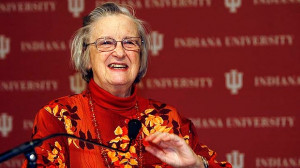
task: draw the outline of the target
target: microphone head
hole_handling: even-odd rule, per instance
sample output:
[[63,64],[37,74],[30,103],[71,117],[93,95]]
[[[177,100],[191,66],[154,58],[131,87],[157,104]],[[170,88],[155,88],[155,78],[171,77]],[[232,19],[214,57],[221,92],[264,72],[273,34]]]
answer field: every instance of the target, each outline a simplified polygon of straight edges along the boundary
[[129,121],[128,126],[128,138],[129,136],[130,140],[134,140],[137,136],[139,132],[140,128],[141,130],[142,125],[140,121],[136,119],[133,119]]

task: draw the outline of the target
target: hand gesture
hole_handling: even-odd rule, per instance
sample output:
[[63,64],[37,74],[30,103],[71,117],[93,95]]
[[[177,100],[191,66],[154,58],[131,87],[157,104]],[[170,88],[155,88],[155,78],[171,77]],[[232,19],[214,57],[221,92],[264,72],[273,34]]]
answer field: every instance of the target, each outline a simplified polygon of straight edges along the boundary
[[152,154],[158,158],[162,161],[174,167],[204,168],[204,166],[201,160],[193,151],[189,146],[184,140],[184,139],[174,134],[165,133],[159,132],[155,132],[157,133],[152,134],[145,138],[145,141],[149,143],[149,145],[145,147],[146,151],[147,151]]

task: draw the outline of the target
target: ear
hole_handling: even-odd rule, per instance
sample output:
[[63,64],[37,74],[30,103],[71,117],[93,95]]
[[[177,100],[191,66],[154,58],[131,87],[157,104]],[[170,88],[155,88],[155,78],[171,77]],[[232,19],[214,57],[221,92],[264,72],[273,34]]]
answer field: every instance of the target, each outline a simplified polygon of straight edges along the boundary
[[90,63],[88,63],[87,69],[92,69],[92,67]]

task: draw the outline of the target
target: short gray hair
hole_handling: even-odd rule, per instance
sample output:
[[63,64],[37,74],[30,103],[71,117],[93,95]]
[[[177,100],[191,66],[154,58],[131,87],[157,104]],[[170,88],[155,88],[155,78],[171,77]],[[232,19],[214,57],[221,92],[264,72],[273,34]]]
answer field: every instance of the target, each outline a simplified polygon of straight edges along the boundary
[[148,58],[149,42],[146,29],[144,25],[143,21],[135,17],[133,9],[131,7],[131,11],[127,7],[119,5],[115,3],[104,3],[104,4],[95,8],[88,16],[84,18],[83,25],[76,33],[73,38],[72,42],[71,51],[71,60],[74,67],[77,71],[81,72],[83,79],[88,83],[93,76],[93,73],[91,69],[87,69],[90,61],[89,53],[90,55],[89,50],[86,50],[86,45],[89,41],[92,24],[99,19],[108,15],[121,14],[128,16],[133,19],[137,26],[139,36],[140,36],[143,42],[141,47],[140,54],[140,66],[139,71],[134,83],[138,83],[145,75],[147,70],[148,62]]

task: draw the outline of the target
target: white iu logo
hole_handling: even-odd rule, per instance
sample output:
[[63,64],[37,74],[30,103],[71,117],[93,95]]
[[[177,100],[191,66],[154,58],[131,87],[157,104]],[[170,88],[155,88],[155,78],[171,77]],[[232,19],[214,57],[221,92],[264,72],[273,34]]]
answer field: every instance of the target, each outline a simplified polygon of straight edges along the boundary
[[0,131],[3,137],[7,137],[9,132],[11,132],[13,128],[13,117],[6,114],[7,113],[2,113],[0,116]]
[[158,33],[157,31],[153,31],[150,35],[150,44],[151,42],[150,47],[151,45],[150,50],[153,56],[157,56],[159,52],[159,51],[163,49],[163,34]]
[[68,10],[74,14],[72,15],[76,18],[80,16],[80,13],[84,11],[84,0],[68,0]]
[[236,13],[237,12],[237,8],[241,7],[242,0],[225,0],[224,5],[225,3],[225,7],[229,8],[230,13]]
[[227,161],[230,163],[231,163],[233,168],[244,168],[244,158],[245,154],[243,153],[239,153],[239,151],[238,150],[234,150],[230,153],[226,154]]
[[238,72],[238,71],[234,69],[229,72],[225,73],[225,82],[226,86],[230,91],[231,89],[231,94],[235,95],[238,94],[238,90],[242,88],[243,84],[243,74],[242,72]]
[[86,83],[82,78],[82,77],[81,73],[78,72],[73,75],[69,77],[70,81],[70,89],[73,93],[77,94],[82,92],[82,91],[86,89]]
[[10,39],[5,37],[4,35],[0,35],[0,61],[1,59],[4,60],[6,55],[7,54],[10,52]]

